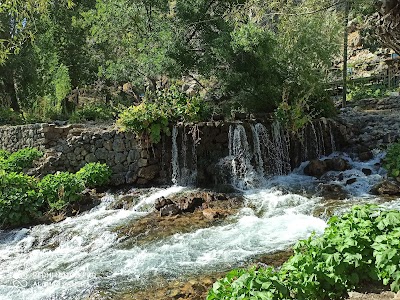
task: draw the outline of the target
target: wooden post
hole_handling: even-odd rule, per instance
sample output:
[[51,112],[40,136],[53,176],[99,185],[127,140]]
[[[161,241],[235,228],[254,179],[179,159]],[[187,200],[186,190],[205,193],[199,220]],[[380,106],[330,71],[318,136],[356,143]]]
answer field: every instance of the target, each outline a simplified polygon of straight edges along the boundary
[[347,51],[348,45],[348,27],[349,15],[350,5],[349,0],[345,0],[345,4],[344,2],[345,7],[344,26],[344,31],[343,52],[343,91],[342,108],[346,107],[347,99],[347,63],[348,49]]

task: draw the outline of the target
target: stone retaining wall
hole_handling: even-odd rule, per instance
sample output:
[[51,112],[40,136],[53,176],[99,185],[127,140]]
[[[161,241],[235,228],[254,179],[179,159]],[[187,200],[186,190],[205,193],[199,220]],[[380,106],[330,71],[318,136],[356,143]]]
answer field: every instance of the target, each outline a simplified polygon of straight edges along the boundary
[[3,149],[11,151],[16,151],[23,148],[28,147],[35,147],[39,148],[44,149],[45,141],[45,129],[49,124],[32,124],[34,125],[10,126],[0,126],[0,149]]
[[[133,134],[120,132],[112,125],[101,125],[79,124],[60,126],[53,124],[41,124],[7,127],[0,127],[0,148],[14,151],[26,147],[37,147],[46,152],[45,156],[30,173],[38,176],[59,171],[66,171],[75,172],[87,163],[94,162],[99,162],[108,164],[113,172],[111,184],[116,185],[129,184],[146,185],[169,184],[173,182],[181,184],[209,185],[222,183],[229,178],[222,174],[220,168],[222,158],[229,156],[229,143],[230,127],[239,124],[244,125],[248,140],[250,156],[254,152],[252,127],[257,121],[231,122],[206,122],[194,124],[179,124],[174,130],[175,136],[163,136],[160,143],[153,145],[145,141],[137,139]],[[290,150],[290,168],[297,167],[300,162],[317,156],[321,154],[328,154],[333,151],[332,136],[322,129],[332,128],[337,140],[342,134],[340,130],[326,121],[319,121],[316,126],[304,131],[305,142],[296,137],[288,137],[288,146]],[[315,143],[321,143],[325,145],[324,153],[310,150]],[[303,146],[309,149],[306,158],[304,155]],[[315,128],[322,131],[317,137],[315,133]],[[270,130],[271,123],[266,122],[265,126]],[[226,162],[229,169],[230,162]],[[340,142],[336,145],[340,148]]]

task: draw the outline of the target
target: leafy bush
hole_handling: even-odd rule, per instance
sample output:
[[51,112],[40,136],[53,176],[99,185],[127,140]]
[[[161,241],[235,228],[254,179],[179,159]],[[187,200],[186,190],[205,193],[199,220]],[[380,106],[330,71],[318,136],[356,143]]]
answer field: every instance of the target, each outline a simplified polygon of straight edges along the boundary
[[9,151],[0,149],[0,159],[2,159],[6,160],[11,154]]
[[39,183],[40,191],[44,198],[47,202],[50,209],[52,210],[59,211],[65,208],[70,204],[75,202],[81,199],[81,193],[85,188],[84,182],[75,175],[68,172],[57,172],[59,173],[46,175]]
[[170,131],[168,126],[169,122],[182,121],[198,121],[207,117],[209,113],[207,106],[199,97],[188,97],[174,86],[167,90],[159,91],[148,93],[142,103],[137,106],[131,106],[120,114],[117,124],[121,131],[133,132],[140,136],[148,136],[152,142],[157,143],[160,141],[162,132],[169,135]]
[[36,179],[27,175],[15,173],[7,173],[4,171],[0,171],[0,227],[5,226],[12,226],[23,225],[28,223],[40,215],[40,209],[43,205],[43,201],[38,192],[39,191]]
[[70,122],[75,123],[86,121],[99,121],[114,120],[116,112],[111,106],[104,104],[92,103],[94,104],[88,104],[78,109],[72,114],[70,118]]
[[8,155],[3,149],[2,155],[0,155],[0,168],[8,172],[21,172],[23,169],[32,167],[33,162],[43,156],[43,152],[42,152],[35,148],[25,148]]
[[294,248],[294,255],[277,271],[270,268],[255,270],[234,270],[225,277],[214,284],[208,295],[207,300],[221,299],[343,299],[348,292],[363,282],[375,282],[380,280],[385,284],[391,283],[392,290],[396,292],[400,290],[400,212],[387,210],[371,205],[354,207],[352,211],[341,217],[332,217],[322,237],[311,236],[308,240],[299,241]]
[[400,143],[395,143],[390,146],[387,152],[385,159],[384,167],[388,170],[389,174],[394,177],[399,177],[400,175]]
[[56,71],[54,76],[53,83],[55,91],[55,96],[57,100],[61,103],[71,91],[71,80],[69,75],[69,71],[68,67],[63,64],[61,64]]
[[0,125],[19,125],[24,123],[24,120],[21,114],[17,112],[10,108],[1,108],[0,106]]
[[84,182],[85,186],[90,187],[94,187],[103,185],[108,183],[112,173],[110,169],[106,164],[96,163],[90,163],[88,164],[87,164],[76,173],[77,178],[83,182]]
[[355,101],[368,98],[380,98],[385,96],[387,92],[386,88],[383,86],[378,85],[370,86],[365,86],[364,84],[360,85],[355,85],[355,84],[349,87],[348,100],[351,101]]

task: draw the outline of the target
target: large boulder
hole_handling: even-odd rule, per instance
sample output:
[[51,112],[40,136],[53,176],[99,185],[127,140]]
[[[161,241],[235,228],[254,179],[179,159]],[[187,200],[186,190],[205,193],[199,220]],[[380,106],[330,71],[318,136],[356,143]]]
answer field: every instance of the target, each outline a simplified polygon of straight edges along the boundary
[[326,161],[322,160],[314,159],[315,160],[311,160],[309,164],[305,167],[304,172],[305,174],[309,176],[320,177],[328,171],[328,165]]
[[175,201],[175,203],[181,211],[186,212],[193,212],[196,208],[201,207],[204,201],[202,197],[183,197],[185,198],[181,198]]
[[339,157],[336,157],[328,160],[326,160],[328,167],[329,171],[343,171],[347,170],[351,168],[347,160],[344,159]]
[[329,171],[344,171],[350,169],[351,167],[347,160],[344,159],[339,157],[335,157],[335,158],[323,160],[315,159],[310,161],[310,163],[305,167],[304,172],[306,175],[313,176],[319,178],[323,175]]
[[376,185],[371,189],[371,193],[375,195],[390,195],[388,196],[400,195],[400,183],[392,181],[386,180]]
[[160,215],[161,217],[177,215],[178,214],[181,212],[179,208],[175,205],[177,204],[168,204],[160,209]]
[[318,188],[317,195],[324,198],[328,200],[343,200],[347,198],[348,197],[348,193],[343,189],[343,187],[337,184],[320,184]]

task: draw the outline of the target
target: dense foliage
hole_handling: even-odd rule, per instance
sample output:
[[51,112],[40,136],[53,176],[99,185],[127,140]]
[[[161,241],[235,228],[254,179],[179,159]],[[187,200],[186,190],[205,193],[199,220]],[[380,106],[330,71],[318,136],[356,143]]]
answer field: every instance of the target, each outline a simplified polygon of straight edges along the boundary
[[388,171],[390,175],[391,176],[395,177],[395,178],[400,176],[400,142],[398,143],[392,144],[389,148],[386,155],[385,160],[384,166]]
[[4,226],[15,226],[25,224],[30,222],[39,216],[40,216],[40,210],[43,205],[43,199],[40,195],[36,179],[30,176],[15,172],[7,173],[4,171],[0,170],[0,228]]
[[[36,6],[17,6],[18,1],[10,1],[10,6],[1,5],[0,38],[8,32],[14,32],[18,47],[10,37],[4,40],[13,43],[0,66],[0,107],[4,107],[7,119],[1,122],[15,122],[10,106],[18,115],[22,110],[25,122],[55,119],[66,119],[71,117],[73,121],[96,120],[112,117],[103,108],[85,107],[73,114],[87,99],[78,95],[80,90],[92,89],[96,92],[88,98],[96,98],[97,104],[111,101],[118,102],[121,98],[128,97],[128,105],[139,104],[143,95],[162,89],[169,85],[160,84],[166,77],[168,82],[179,82],[179,86],[195,81],[200,101],[208,100],[215,111],[229,114],[232,109],[252,112],[272,112],[284,101],[294,111],[301,107],[301,115],[312,116],[331,113],[326,109],[325,81],[333,56],[338,53],[340,33],[340,9],[333,7],[329,0],[319,1],[311,0],[299,1],[217,0],[140,1],[114,0],[75,0],[73,5],[67,1],[50,1],[40,0]],[[132,88],[122,91],[122,86],[128,82]]]
[[396,210],[386,210],[376,206],[355,206],[352,211],[340,217],[332,217],[323,235],[319,237],[313,235],[309,239],[298,242],[294,248],[294,254],[278,271],[272,268],[243,270],[235,270],[231,272],[224,278],[216,282],[209,292],[207,299],[305,299],[343,299],[348,292],[361,284],[381,281],[385,285],[390,284],[393,291],[398,292],[400,288],[400,267],[399,263],[400,251],[399,244],[400,212]]
[[106,164],[94,163],[90,163],[81,168],[76,174],[65,172],[59,172],[55,174],[49,174],[40,180],[34,177],[20,173],[22,170],[31,166],[34,159],[41,157],[43,153],[33,148],[26,148],[13,153],[4,150],[0,150],[0,228],[4,227],[25,225],[35,221],[45,212],[50,213],[56,213],[61,212],[80,200],[82,197],[82,191],[86,188],[98,187],[106,184],[110,178],[111,174],[111,170]]
[[173,86],[169,89],[147,94],[143,102],[139,105],[130,107],[122,112],[117,120],[117,124],[122,131],[133,132],[142,137],[145,136],[149,137],[151,142],[159,143],[162,133],[170,135],[169,122],[182,121],[198,121],[207,117],[209,112],[205,103],[198,97],[189,97]]
[[83,182],[86,187],[90,187],[91,188],[101,186],[107,184],[109,181],[112,173],[110,169],[106,164],[96,163],[91,163],[87,164],[83,167],[76,173],[76,177]]
[[13,153],[7,153],[7,151],[1,150],[0,155],[0,170],[3,170],[7,172],[21,172],[23,169],[32,167],[34,161],[42,157],[44,153],[35,148],[25,148]]
[[74,174],[67,172],[57,172],[59,173],[46,175],[39,183],[38,185],[43,196],[46,200],[51,210],[59,211],[63,209],[68,205],[72,203],[76,202],[81,199],[81,193],[85,188],[84,183]]
[[80,108],[73,112],[69,119],[70,122],[75,123],[87,121],[107,121],[114,120],[116,115],[116,109],[105,104],[101,103],[91,103],[93,104],[88,104]]

